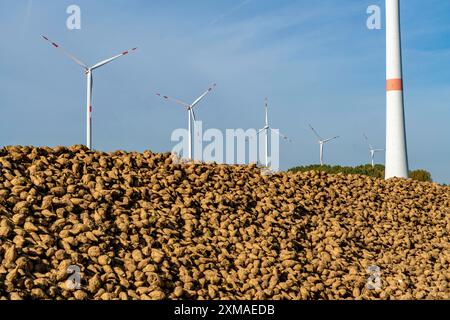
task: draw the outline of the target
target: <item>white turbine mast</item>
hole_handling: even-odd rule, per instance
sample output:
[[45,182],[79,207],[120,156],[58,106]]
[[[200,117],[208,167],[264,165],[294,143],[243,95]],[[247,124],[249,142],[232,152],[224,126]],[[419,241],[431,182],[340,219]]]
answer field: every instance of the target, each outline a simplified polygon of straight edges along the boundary
[[369,141],[368,136],[367,138],[366,134],[363,134],[364,137],[368,144],[370,153],[371,160],[371,164],[373,168],[375,166],[374,159],[376,153],[379,152],[385,151],[385,149],[377,149],[373,147]]
[[160,93],[156,93],[156,95],[162,98],[176,103],[186,108],[188,113],[188,134],[189,132],[188,141],[188,154],[189,160],[193,160],[192,149],[192,138],[193,122],[195,126],[196,117],[194,110],[195,106],[199,104],[216,86],[215,82],[211,87],[210,87],[200,96],[196,100],[190,104],[186,103],[182,101],[165,95],[161,95]]
[[257,132],[258,135],[263,132],[264,132],[265,146],[265,166],[268,167],[268,163],[269,163],[268,159],[269,141],[268,137],[269,131],[271,131],[275,133],[285,140],[292,142],[292,140],[286,136],[277,131],[270,127],[268,117],[268,98],[265,98],[265,124],[264,128]]
[[336,136],[332,138],[327,139],[323,139],[311,125],[309,125],[309,126],[318,139],[318,141],[320,148],[320,165],[322,166],[324,162],[323,163],[324,145],[327,143],[335,139],[339,138],[339,136]]
[[409,174],[406,135],[404,109],[402,72],[401,39],[400,22],[400,7],[399,0],[386,0],[386,88],[387,92],[386,103],[386,162],[385,179],[394,177],[407,178]]
[[83,62],[54,42],[47,37],[46,36],[42,36],[45,40],[49,42],[56,48],[60,50],[68,57],[84,69],[87,79],[87,97],[86,120],[87,124],[86,129],[86,134],[87,136],[86,141],[86,145],[90,150],[92,147],[92,104],[93,82],[93,72],[94,70],[103,66],[122,56],[126,55],[131,52],[137,50],[137,48],[133,48],[108,59],[99,62],[91,67],[89,67]]

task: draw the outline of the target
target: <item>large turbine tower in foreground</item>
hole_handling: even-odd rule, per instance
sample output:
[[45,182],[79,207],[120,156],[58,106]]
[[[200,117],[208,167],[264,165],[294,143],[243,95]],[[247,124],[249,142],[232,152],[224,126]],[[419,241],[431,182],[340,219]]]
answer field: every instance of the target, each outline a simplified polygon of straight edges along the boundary
[[399,0],[386,0],[386,56],[387,96],[386,125],[386,152],[385,175],[386,179],[394,177],[408,178],[408,162],[404,110],[402,70],[401,43]]

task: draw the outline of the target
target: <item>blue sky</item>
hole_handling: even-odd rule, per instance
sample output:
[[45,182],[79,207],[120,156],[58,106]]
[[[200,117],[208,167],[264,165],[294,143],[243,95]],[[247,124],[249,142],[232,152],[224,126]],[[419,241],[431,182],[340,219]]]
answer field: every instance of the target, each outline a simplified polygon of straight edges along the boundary
[[[328,164],[353,165],[369,162],[369,153],[361,133],[366,133],[376,147],[385,147],[385,41],[383,13],[382,30],[367,30],[366,25],[368,5],[379,5],[384,12],[384,0],[326,0],[319,1],[269,0],[186,1],[90,0],[54,1],[46,0],[0,0],[0,28],[2,35],[0,55],[0,145],[68,145],[85,143],[85,78],[81,69],[42,40],[41,34],[47,35],[90,65],[131,47],[138,46],[139,51],[100,69],[94,75],[94,115],[93,144],[96,149],[108,151],[120,149],[141,151],[148,149],[158,152],[170,151],[174,145],[169,139],[173,129],[186,127],[186,114],[178,106],[161,101],[154,93],[160,92],[190,101],[201,93],[213,82],[217,82],[217,90],[198,106],[197,115],[205,128],[261,128],[264,120],[264,97],[269,96],[271,125],[293,139],[293,143],[280,142],[282,169],[318,162],[318,146],[307,124],[312,123],[323,136],[341,135],[340,139],[326,146],[325,159]],[[436,182],[450,183],[450,2],[446,0],[403,0],[402,5],[402,23],[406,117],[410,167],[430,170]],[[81,7],[81,30],[67,30],[66,25],[66,9],[71,3]],[[384,163],[384,155],[377,155],[377,162]]]

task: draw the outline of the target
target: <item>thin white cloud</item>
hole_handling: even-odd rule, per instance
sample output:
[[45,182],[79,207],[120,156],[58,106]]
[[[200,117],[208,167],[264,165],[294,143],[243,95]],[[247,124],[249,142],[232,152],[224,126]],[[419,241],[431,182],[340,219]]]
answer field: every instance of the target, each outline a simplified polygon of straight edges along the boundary
[[210,22],[210,25],[212,25],[216,24],[226,17],[231,15],[233,14],[254,0],[245,0],[239,4],[235,6],[231,9],[225,13],[219,16]]
[[25,12],[24,22],[22,28],[21,32],[22,36],[25,34],[29,27],[30,22],[32,14],[33,4],[33,0],[28,0],[26,5]]
[[31,18],[33,5],[33,0],[28,0],[27,6],[26,9],[25,24],[27,27]]

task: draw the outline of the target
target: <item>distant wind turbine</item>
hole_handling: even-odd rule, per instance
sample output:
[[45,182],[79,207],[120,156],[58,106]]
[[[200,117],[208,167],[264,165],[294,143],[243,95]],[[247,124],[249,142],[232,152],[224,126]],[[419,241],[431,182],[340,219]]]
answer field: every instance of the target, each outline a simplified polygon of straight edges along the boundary
[[42,36],[45,40],[51,43],[55,48],[59,49],[68,57],[83,68],[87,77],[87,119],[86,117],[87,125],[87,141],[86,145],[90,150],[92,147],[92,103],[93,81],[93,77],[92,72],[96,69],[101,67],[114,60],[131,52],[136,50],[138,48],[134,48],[123,52],[111,58],[102,61],[96,64],[91,67],[89,67],[84,63],[73,55],[45,36]]
[[205,96],[213,90],[216,86],[216,84],[213,84],[212,86],[208,88],[206,92],[205,92],[193,102],[190,104],[184,102],[180,100],[172,98],[168,96],[162,95],[158,92],[156,95],[167,100],[171,101],[183,106],[187,109],[188,113],[188,134],[189,132],[188,141],[188,148],[189,160],[193,160],[192,149],[192,131],[193,127],[192,124],[193,120],[195,125],[196,118],[194,111],[194,107],[201,101],[205,98]]
[[318,142],[320,146],[320,165],[323,165],[323,159],[324,147],[325,143],[329,142],[335,139],[339,138],[339,136],[336,136],[332,138],[327,139],[323,139],[316,131],[311,125],[309,125],[311,129],[314,133],[318,139]]
[[257,132],[258,135],[263,132],[264,132],[265,144],[265,165],[267,168],[268,164],[268,147],[269,149],[268,135],[269,131],[275,132],[277,134],[285,140],[288,140],[290,143],[292,140],[270,127],[268,117],[268,100],[269,99],[265,98],[265,124],[264,128]]
[[375,166],[374,159],[375,153],[377,152],[381,152],[386,150],[384,149],[376,149],[371,145],[367,136],[365,135],[367,134],[363,134],[364,137],[368,144],[371,158],[371,163],[373,168]]

